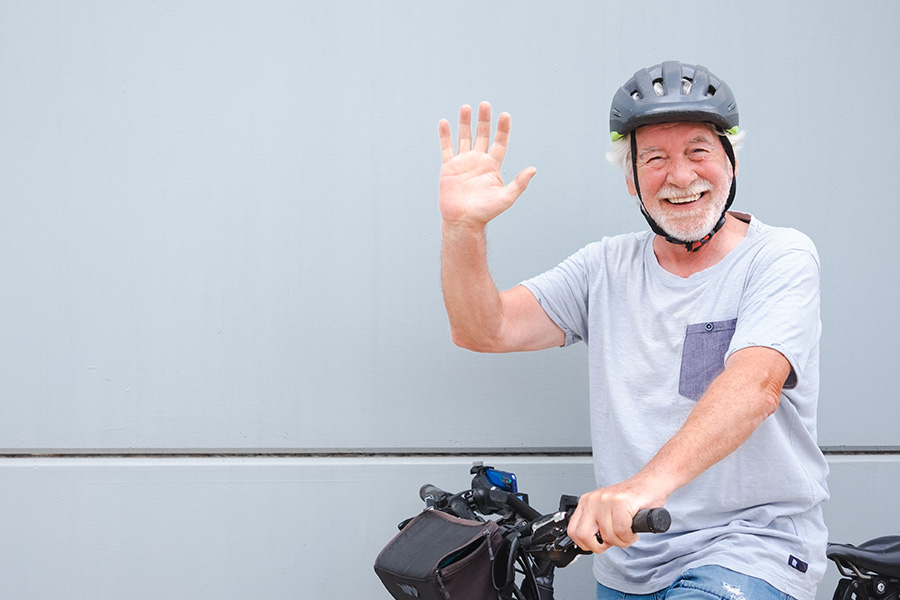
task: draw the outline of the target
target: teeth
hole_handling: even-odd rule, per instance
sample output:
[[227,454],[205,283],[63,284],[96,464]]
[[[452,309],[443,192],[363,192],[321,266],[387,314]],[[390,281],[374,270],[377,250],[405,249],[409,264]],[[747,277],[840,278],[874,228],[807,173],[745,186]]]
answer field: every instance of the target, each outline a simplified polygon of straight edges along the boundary
[[673,204],[682,204],[689,203],[697,201],[701,197],[702,193],[701,193],[690,196],[677,198],[667,198],[667,201]]

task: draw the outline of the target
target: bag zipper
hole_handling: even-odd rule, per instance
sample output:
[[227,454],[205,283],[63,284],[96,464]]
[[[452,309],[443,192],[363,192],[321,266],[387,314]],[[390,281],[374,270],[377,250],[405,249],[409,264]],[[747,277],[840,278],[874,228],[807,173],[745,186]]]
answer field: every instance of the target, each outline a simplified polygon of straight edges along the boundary
[[440,574],[440,568],[435,570],[434,574],[439,585],[442,596],[447,600],[450,600],[450,594],[446,589]]
[[486,544],[489,555],[489,559],[492,564],[494,560],[494,555],[492,547],[490,538],[491,532],[487,529],[485,529],[482,534],[485,539]]

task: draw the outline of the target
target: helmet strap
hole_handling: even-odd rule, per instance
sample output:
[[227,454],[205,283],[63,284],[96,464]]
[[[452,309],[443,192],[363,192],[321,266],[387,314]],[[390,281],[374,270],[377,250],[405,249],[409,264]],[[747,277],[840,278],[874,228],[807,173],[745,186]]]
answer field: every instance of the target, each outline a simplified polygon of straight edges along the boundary
[[638,180],[636,131],[632,131],[630,137],[632,162],[633,182],[640,204],[642,214],[654,233],[664,238],[667,242],[684,246],[688,252],[696,252],[706,244],[724,225],[726,221],[726,213],[732,204],[736,193],[736,161],[733,147],[727,137],[721,129],[717,127],[717,131],[726,154],[732,165],[732,178],[730,192],[719,220],[710,233],[701,239],[693,241],[680,240],[669,235],[650,215],[646,209],[642,198]]

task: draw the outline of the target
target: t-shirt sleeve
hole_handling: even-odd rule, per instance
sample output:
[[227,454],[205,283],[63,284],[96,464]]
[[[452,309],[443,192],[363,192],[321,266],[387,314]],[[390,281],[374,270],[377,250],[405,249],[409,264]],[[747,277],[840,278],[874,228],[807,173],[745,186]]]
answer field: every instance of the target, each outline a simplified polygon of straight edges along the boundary
[[749,272],[740,304],[737,326],[726,357],[743,348],[757,346],[773,348],[785,356],[793,369],[784,386],[787,390],[795,387],[818,341],[820,333],[820,267],[817,252],[811,241],[796,231],[787,244],[769,245],[757,259]]
[[588,257],[590,250],[590,245],[576,253],[551,270],[521,283],[525,287],[530,290],[548,315],[564,332],[566,337],[565,346],[582,340],[587,342],[588,334],[588,294],[589,290]]

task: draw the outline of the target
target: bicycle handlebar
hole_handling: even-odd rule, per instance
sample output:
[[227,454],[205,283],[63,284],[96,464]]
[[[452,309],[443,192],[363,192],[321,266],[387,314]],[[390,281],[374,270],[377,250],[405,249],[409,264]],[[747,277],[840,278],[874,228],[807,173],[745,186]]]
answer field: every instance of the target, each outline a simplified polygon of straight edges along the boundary
[[540,512],[533,508],[518,496],[513,494],[509,494],[506,501],[507,505],[520,515],[529,520],[533,521],[539,519],[543,516]]
[[[464,519],[484,522],[489,515],[497,515],[496,520],[502,539],[496,547],[491,570],[491,580],[495,590],[510,589],[516,592],[515,597],[524,600],[552,599],[554,569],[567,566],[579,556],[592,553],[578,547],[567,533],[569,522],[578,505],[578,497],[565,495],[561,496],[557,512],[549,514],[540,513],[529,504],[528,495],[518,491],[515,475],[475,462],[470,472],[474,476],[470,488],[456,493],[449,493],[431,484],[424,484],[419,491],[419,496],[425,502],[427,510],[437,510]],[[671,523],[670,513],[664,508],[651,508],[638,511],[633,520],[632,531],[636,533],[661,533],[667,531]],[[517,573],[524,578],[521,584],[516,582]],[[401,530],[412,519],[400,523]],[[602,543],[599,532],[596,539]]]
[[[504,504],[526,521],[531,532],[528,545],[534,548],[541,547],[559,557],[554,561],[561,567],[574,559],[574,554],[587,554],[591,552],[576,547],[567,534],[567,526],[572,513],[572,509],[547,515],[542,514],[528,504],[520,494],[494,489],[487,491],[480,491],[480,495],[473,490],[469,490],[455,494],[451,494],[431,484],[425,484],[420,489],[419,495],[429,509],[446,509],[457,517],[480,520],[476,513],[479,501]],[[633,518],[632,531],[636,533],[662,533],[667,531],[671,524],[671,516],[666,508],[641,509]],[[596,535],[598,542],[603,543],[599,531]]]
[[[567,533],[568,524],[572,511],[545,516],[532,525],[533,535],[529,541],[529,545],[547,552],[556,566],[563,567],[570,563],[577,555],[586,554],[591,554],[591,551],[577,547]],[[662,533],[668,530],[671,523],[671,518],[667,509],[663,508],[641,509],[633,518],[632,531],[636,533]],[[598,543],[603,543],[599,531],[596,536]]]

